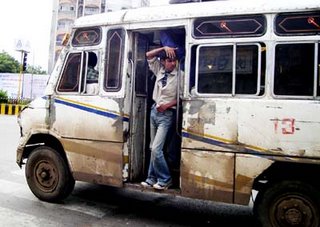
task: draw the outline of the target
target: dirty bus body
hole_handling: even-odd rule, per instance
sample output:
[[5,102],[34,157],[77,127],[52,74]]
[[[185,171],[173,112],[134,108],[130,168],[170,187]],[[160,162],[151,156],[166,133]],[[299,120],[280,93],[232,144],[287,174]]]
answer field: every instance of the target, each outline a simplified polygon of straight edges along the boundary
[[[265,2],[224,1],[183,4],[129,10],[80,18],[76,21],[69,41],[60,56],[50,78],[45,97],[35,100],[21,112],[18,120],[21,127],[22,136],[17,152],[17,162],[20,167],[26,160],[26,177],[32,192],[40,199],[51,202],[63,199],[71,193],[75,180],[115,186],[140,188],[139,181],[145,180],[150,156],[149,145],[149,111],[151,106],[152,76],[147,66],[145,54],[148,50],[158,47],[163,33],[177,37],[184,50],[178,64],[185,76],[179,75],[179,98],[175,131],[168,144],[174,144],[178,161],[172,169],[175,185],[168,191],[187,197],[230,203],[248,205],[252,190],[258,191],[254,204],[254,212],[264,226],[319,226],[320,184],[316,177],[320,172],[320,135],[319,41],[320,24],[319,3],[307,0],[300,3],[281,1],[277,3]],[[96,56],[95,70],[99,72],[99,78],[94,80],[87,70],[92,53]]]

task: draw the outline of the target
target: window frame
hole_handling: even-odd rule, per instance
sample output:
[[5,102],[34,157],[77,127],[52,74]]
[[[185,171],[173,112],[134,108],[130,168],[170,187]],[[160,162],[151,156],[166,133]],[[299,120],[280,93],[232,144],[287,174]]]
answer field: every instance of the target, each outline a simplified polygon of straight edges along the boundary
[[[196,59],[195,76],[194,74],[195,80],[195,95],[201,97],[260,97],[264,95],[265,94],[260,94],[260,91],[262,86],[261,82],[262,56],[262,47],[261,43],[257,42],[243,43],[238,42],[240,43],[233,43],[205,44],[201,44],[196,47]],[[198,88],[199,76],[199,56],[200,48],[203,47],[223,47],[223,46],[227,47],[228,46],[232,46],[232,55],[233,59],[232,64],[232,86],[231,93],[200,93]],[[257,62],[258,60],[257,71],[257,85],[256,89],[257,89],[256,93],[252,94],[237,94],[236,91],[236,84],[237,80],[236,78],[237,72],[236,68],[237,54],[237,46],[257,46],[258,48],[258,57]]]
[[[83,69],[84,55],[84,51],[76,51],[74,52],[69,52],[66,57],[63,67],[61,71],[60,77],[57,84],[56,88],[56,92],[59,94],[67,94],[71,95],[80,94],[81,92],[81,82],[83,78]],[[72,91],[60,90],[60,86],[64,78],[66,78],[62,76],[65,75],[66,72],[65,71],[69,65],[70,59],[71,61],[70,56],[73,55],[77,55],[75,54],[80,54],[81,59],[80,64],[80,69],[77,76],[78,80],[77,84],[78,88],[77,91]]]
[[[73,35],[71,39],[71,45],[74,47],[89,47],[96,46],[100,44],[102,40],[102,28],[99,26],[94,26],[90,27],[84,27],[78,28],[74,30]],[[85,32],[89,32],[87,31],[92,31],[97,34],[97,39],[98,40],[85,43],[76,43],[76,38],[79,33]]]
[[[89,49],[91,50],[87,50],[70,52],[67,55],[63,66],[61,72],[60,77],[57,83],[56,90],[57,94],[72,95],[84,95],[88,96],[93,95],[98,95],[96,94],[88,94],[87,91],[86,87],[87,83],[88,64],[89,54],[90,52],[94,52],[97,56],[98,59],[97,64],[98,69],[100,68],[99,65],[101,65],[99,58],[100,58],[100,51],[96,49]],[[66,68],[68,65],[70,55],[74,55],[73,54],[81,54],[80,70],[81,71],[77,73],[81,76],[76,76],[79,77],[78,82],[78,87],[77,91],[63,91],[59,90],[60,85],[62,82],[64,73],[65,73]],[[100,88],[100,79],[98,79],[98,85]],[[99,77],[101,77],[101,73],[99,69]]]
[[[222,16],[204,17],[200,17],[193,20],[192,25],[192,37],[195,39],[200,39],[217,38],[221,39],[222,38],[234,38],[255,37],[261,37],[265,35],[267,30],[267,19],[265,15],[263,14],[254,14],[252,15],[248,14],[245,14],[241,15],[236,15]],[[219,33],[208,35],[197,35],[196,31],[198,27],[205,23],[214,22],[216,21],[222,23],[226,21],[238,21],[251,20],[255,20],[261,22],[258,20],[262,20],[261,26],[262,32],[244,32],[246,31],[231,33],[232,34],[224,33]]]
[[[104,68],[104,73],[103,88],[105,92],[117,92],[121,90],[122,86],[122,74],[124,62],[125,41],[126,37],[126,30],[122,27],[116,27],[108,29],[107,34],[105,51]],[[117,70],[118,74],[117,77],[118,81],[118,85],[115,87],[110,87],[108,86],[109,76],[109,66],[110,64],[109,59],[113,59],[109,57],[110,55],[110,51],[111,51],[117,48],[113,48],[115,47],[110,48],[110,45],[109,32],[114,31],[118,31],[116,30],[121,30],[121,36],[120,34],[121,41],[119,51],[119,56],[118,61],[119,63],[117,68],[119,69]]]
[[281,25],[285,20],[302,17],[302,18],[310,16],[315,15],[318,13],[320,13],[320,11],[307,11],[303,12],[294,12],[284,13],[280,13],[276,15],[275,16],[273,25],[275,34],[278,36],[282,37],[295,36],[306,36],[319,35],[320,33],[320,29],[312,31],[307,30],[295,31],[286,31],[283,29],[282,29]]

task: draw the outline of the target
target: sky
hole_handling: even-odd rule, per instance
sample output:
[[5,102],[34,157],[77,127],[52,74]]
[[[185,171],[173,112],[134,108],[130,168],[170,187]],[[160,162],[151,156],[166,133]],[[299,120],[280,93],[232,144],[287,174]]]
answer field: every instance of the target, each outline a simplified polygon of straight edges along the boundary
[[[48,70],[48,61],[50,41],[50,36],[53,0],[0,0],[0,52],[5,51],[20,62],[21,60],[21,52],[16,50],[17,43],[21,40],[21,43],[29,44],[30,50],[27,60],[28,65],[39,66],[46,71]],[[168,0],[150,0],[150,5],[159,5],[168,3]]]
[[50,40],[50,36],[52,12],[52,0],[1,0],[0,3],[0,52],[5,51],[15,58],[20,62],[21,58],[21,52],[16,51],[16,42],[21,39],[23,43],[29,42],[30,50],[27,62],[29,65],[40,66],[42,69],[47,71],[48,67],[48,61]]

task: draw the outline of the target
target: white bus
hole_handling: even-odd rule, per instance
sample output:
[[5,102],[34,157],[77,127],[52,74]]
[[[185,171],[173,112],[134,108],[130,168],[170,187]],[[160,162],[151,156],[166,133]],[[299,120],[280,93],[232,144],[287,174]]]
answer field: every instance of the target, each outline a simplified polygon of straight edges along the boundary
[[[238,0],[180,4],[127,10],[79,18],[75,23],[71,36],[60,56],[49,80],[45,96],[35,100],[21,112],[18,119],[21,129],[21,139],[17,151],[17,163],[20,167],[26,163],[26,176],[29,187],[39,199],[51,202],[61,200],[70,194],[76,180],[114,186],[141,189],[140,182],[146,178],[149,159],[149,114],[153,81],[146,62],[145,52],[163,44],[163,34],[176,38],[174,45],[180,46],[181,53],[178,66],[184,71],[184,76],[179,76],[179,98],[175,128],[172,135],[168,137],[167,148],[176,151],[177,160],[167,157],[175,185],[165,192],[187,197],[237,204],[248,205],[253,191],[258,194],[254,197],[254,212],[263,226],[311,226],[316,227],[320,225],[320,183],[319,179],[320,171],[320,63],[319,59],[320,23],[320,2],[315,0],[293,1],[246,1]],[[94,53],[97,57],[95,69],[100,72],[98,79],[91,80],[87,71],[89,56]]]

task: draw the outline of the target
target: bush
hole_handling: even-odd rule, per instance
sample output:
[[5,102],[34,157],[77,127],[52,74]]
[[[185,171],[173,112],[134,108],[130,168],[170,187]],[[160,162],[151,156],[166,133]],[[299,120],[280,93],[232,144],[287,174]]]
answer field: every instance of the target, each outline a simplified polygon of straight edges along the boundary
[[8,97],[7,93],[8,92],[1,89],[0,90],[0,103],[14,104],[25,105],[29,104],[31,101],[30,99],[22,98],[24,99],[16,98],[12,98]]
[[16,98],[8,98],[7,101],[8,104],[13,104],[26,105],[30,103],[31,101],[30,99],[22,98],[24,99]]
[[1,90],[0,88],[0,103],[7,103],[8,102],[8,98],[7,91]]

